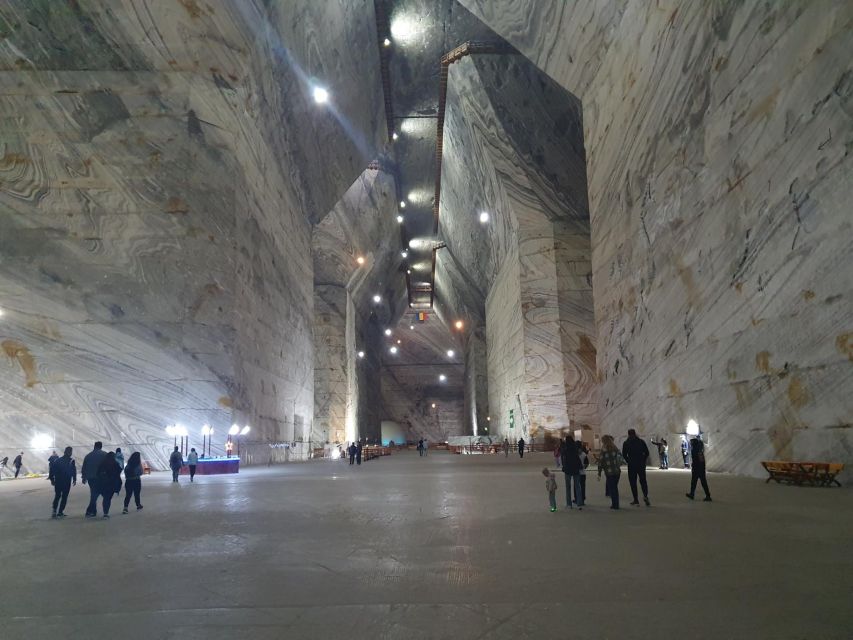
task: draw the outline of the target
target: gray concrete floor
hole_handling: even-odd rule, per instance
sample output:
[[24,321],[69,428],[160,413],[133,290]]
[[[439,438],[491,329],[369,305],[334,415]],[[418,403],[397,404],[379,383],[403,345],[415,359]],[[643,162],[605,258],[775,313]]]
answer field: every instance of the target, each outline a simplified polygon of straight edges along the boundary
[[[682,471],[649,471],[653,508],[625,506],[619,513],[607,509],[603,484],[589,477],[590,507],[582,511],[549,513],[540,468],[552,460],[550,453],[515,457],[455,456],[433,450],[425,460],[406,452],[351,468],[343,463],[315,462],[244,471],[238,476],[202,477],[173,487],[165,473],[143,479],[143,512],[120,513],[120,504],[109,521],[82,519],[88,490],[79,485],[72,492],[66,521],[49,519],[50,486],[43,478],[0,482],[0,636],[7,638],[151,639],[290,638],[643,638],[853,638],[853,535],[853,490],[768,486],[760,480],[710,475],[715,503],[689,502],[684,495],[689,476]],[[628,494],[627,479],[622,475],[623,498]]]

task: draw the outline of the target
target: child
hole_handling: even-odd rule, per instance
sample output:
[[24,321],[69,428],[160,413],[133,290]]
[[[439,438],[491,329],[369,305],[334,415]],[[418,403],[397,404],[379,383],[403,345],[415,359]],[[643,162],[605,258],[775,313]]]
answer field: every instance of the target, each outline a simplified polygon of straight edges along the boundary
[[554,475],[547,467],[542,469],[542,474],[546,477],[546,481],[545,485],[549,495],[550,511],[555,513],[557,509],[556,500],[557,481]]

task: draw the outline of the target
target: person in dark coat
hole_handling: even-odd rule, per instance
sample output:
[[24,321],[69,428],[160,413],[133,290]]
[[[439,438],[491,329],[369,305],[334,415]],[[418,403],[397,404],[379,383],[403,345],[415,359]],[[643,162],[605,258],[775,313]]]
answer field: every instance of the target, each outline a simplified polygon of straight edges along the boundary
[[109,452],[100,464],[98,471],[98,482],[102,498],[103,506],[103,518],[108,519],[111,502],[113,495],[119,493],[121,488],[121,468],[116,461],[114,452]]
[[690,468],[689,451],[689,447],[686,439],[682,435],[681,444],[681,451],[683,459],[683,463],[685,468]]
[[349,462],[350,465],[354,465],[357,452],[357,448],[354,442],[353,441],[348,448]]
[[706,474],[704,450],[704,444],[698,435],[690,440],[691,470],[691,486],[690,491],[686,496],[693,501],[697,482],[700,482],[705,493],[704,501],[708,502],[712,501],[706,478]]
[[53,462],[59,458],[59,457],[54,449],[51,455],[48,459],[48,463],[49,469],[51,464],[53,464]]
[[578,502],[577,506],[580,511],[583,507],[583,494],[580,485],[581,460],[578,454],[577,447],[572,435],[567,435],[561,446],[561,458],[562,470],[565,476],[566,492],[566,509],[572,509],[572,484],[574,484],[575,495]]
[[25,454],[22,452],[17,456],[16,456],[13,462],[13,465],[15,469],[14,478],[17,479],[19,475],[22,464],[22,456]]
[[50,465],[48,478],[55,489],[55,496],[52,505],[52,518],[65,518],[64,512],[72,485],[76,485],[77,477],[77,473],[75,461],[72,457],[73,448],[69,446],[65,448],[63,457],[56,457]]
[[580,483],[580,492],[579,497],[576,490],[575,502],[580,506],[585,505],[586,491],[586,470],[589,465],[588,451],[585,444],[579,440],[576,444],[581,465],[579,477]]
[[638,437],[634,429],[628,429],[628,437],[622,446],[622,456],[627,463],[629,484],[632,492],[633,500],[631,505],[639,506],[637,484],[638,479],[642,490],[646,506],[650,506],[650,502],[648,496],[648,486],[646,476],[646,464],[650,454],[646,443]]
[[122,514],[127,514],[131,496],[134,498],[137,510],[143,510],[140,497],[141,491],[141,480],[143,473],[143,469],[141,461],[141,456],[139,452],[134,452],[130,457],[124,469],[125,479],[125,496]]
[[424,454],[423,448],[424,442],[422,437],[418,442],[417,447],[418,453],[419,451],[419,455],[421,458]]
[[361,439],[359,439],[357,443],[356,454],[356,464],[360,466],[362,459],[362,455],[363,445]]
[[83,484],[89,486],[90,494],[90,501],[86,511],[86,517],[97,517],[97,500],[101,493],[99,483],[98,473],[101,463],[105,458],[107,454],[102,450],[102,442],[98,441],[94,443],[94,449],[88,454],[84,458],[81,471],[81,479]]
[[178,483],[178,479],[183,463],[183,457],[177,446],[175,446],[174,450],[170,456],[169,462],[170,468],[172,471],[173,483]]
[[520,458],[523,458],[525,446],[525,442],[523,438],[519,438],[517,445],[518,451]]

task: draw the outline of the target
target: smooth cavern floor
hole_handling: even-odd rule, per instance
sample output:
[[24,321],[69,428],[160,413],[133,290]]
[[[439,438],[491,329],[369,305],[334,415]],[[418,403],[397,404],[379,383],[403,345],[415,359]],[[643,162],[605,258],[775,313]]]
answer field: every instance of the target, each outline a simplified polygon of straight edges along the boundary
[[[43,478],[0,482],[0,633],[7,638],[151,639],[290,638],[654,638],[853,638],[853,492],[849,489],[814,489],[767,485],[760,480],[710,475],[714,503],[689,502],[684,495],[689,476],[680,471],[649,471],[652,507],[630,507],[626,475],[622,478],[623,511],[608,510],[603,485],[590,476],[588,509],[550,514],[540,468],[552,458],[547,454],[509,457],[457,456],[433,450],[426,460],[407,452],[353,467],[344,463],[318,462],[245,470],[236,476],[201,477],[174,487],[165,473],[143,479],[143,511],[122,515],[120,503],[109,521],[82,519],[88,489],[79,485],[72,492],[66,521],[49,519],[52,490]],[[564,500],[561,474],[558,500]]]

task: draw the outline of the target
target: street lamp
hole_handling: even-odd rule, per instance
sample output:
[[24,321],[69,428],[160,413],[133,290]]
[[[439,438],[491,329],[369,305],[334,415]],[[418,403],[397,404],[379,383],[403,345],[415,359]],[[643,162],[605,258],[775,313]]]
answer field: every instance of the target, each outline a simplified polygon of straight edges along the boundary
[[[202,457],[205,457],[205,447],[208,436],[212,436],[213,431],[209,425],[205,424],[202,428],[201,431],[203,438],[202,453]],[[207,445],[209,448],[209,439]]]

